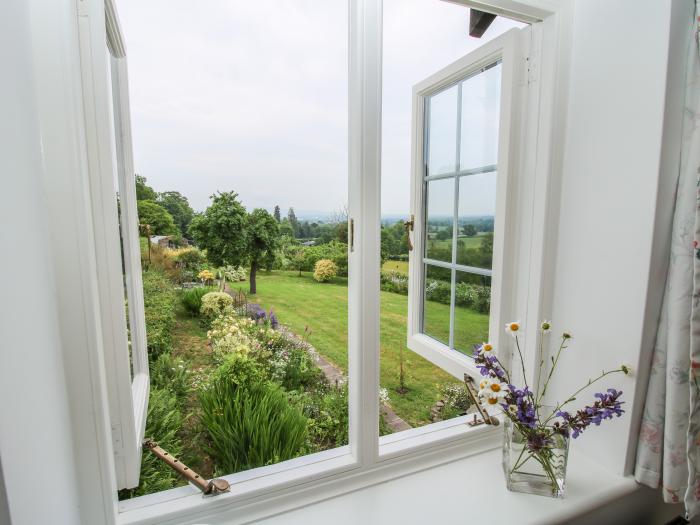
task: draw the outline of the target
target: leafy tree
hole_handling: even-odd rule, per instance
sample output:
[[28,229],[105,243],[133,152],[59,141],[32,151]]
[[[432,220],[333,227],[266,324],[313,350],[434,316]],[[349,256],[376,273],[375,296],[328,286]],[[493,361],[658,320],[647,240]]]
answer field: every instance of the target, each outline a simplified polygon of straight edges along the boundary
[[283,218],[279,226],[281,235],[285,235],[290,237],[293,238],[295,237],[294,232],[294,230],[289,221],[287,218]]
[[140,224],[145,224],[149,225],[151,234],[160,235],[178,235],[178,229],[174,222],[173,218],[167,210],[161,206],[149,200],[141,200],[137,202],[138,215]]
[[276,205],[274,209],[274,216],[275,220],[279,223],[281,222],[281,214],[279,205]]
[[249,277],[250,289],[250,294],[256,294],[256,275],[259,268],[271,268],[275,258],[275,254],[279,244],[279,239],[280,235],[278,223],[266,210],[258,208],[249,214],[247,218],[247,232],[246,236],[247,242],[247,252],[250,263],[250,273]]
[[194,217],[189,227],[188,233],[200,247],[207,250],[207,259],[216,266],[232,265],[236,266],[246,263],[248,259],[247,254],[248,243],[246,238],[248,221],[246,211],[243,205],[237,200],[238,194],[234,192],[221,192],[211,196],[212,203],[205,212]]
[[295,214],[294,210],[291,206],[288,211],[287,217],[289,222],[291,226],[295,237],[299,237],[299,223]]
[[169,191],[158,194],[156,202],[167,210],[172,216],[176,224],[180,230],[183,236],[187,234],[188,227],[193,218],[194,213],[188,202],[187,198],[176,191]]
[[476,227],[472,224],[468,224],[463,227],[463,234],[467,236],[468,237],[472,237],[476,236],[478,232],[477,231]]
[[136,190],[136,194],[137,200],[142,200],[155,201],[157,196],[156,192],[152,188],[146,184],[147,180],[144,176],[136,175],[135,180]]
[[441,229],[437,232],[436,236],[437,240],[447,240],[451,238],[452,236],[450,229]]

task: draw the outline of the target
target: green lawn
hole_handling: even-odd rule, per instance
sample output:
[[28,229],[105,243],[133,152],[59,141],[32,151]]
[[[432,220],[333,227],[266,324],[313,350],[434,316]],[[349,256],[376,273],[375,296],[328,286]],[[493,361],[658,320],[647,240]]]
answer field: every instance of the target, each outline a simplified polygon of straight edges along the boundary
[[388,260],[383,263],[382,268],[383,271],[393,271],[404,275],[408,274],[408,261],[400,261]]
[[[347,371],[347,284],[345,279],[337,278],[334,282],[322,284],[313,280],[310,274],[304,273],[301,277],[295,272],[259,273],[257,285],[258,295],[249,297],[249,302],[257,302],[267,309],[272,307],[281,322],[301,335],[307,328],[311,330],[310,341],[325,357]],[[381,385],[388,389],[392,405],[399,416],[413,426],[419,426],[429,422],[430,407],[439,399],[439,385],[446,382],[453,382],[454,378],[406,348],[407,296],[381,291]],[[481,342],[488,329],[488,316],[464,308],[457,311],[457,337],[466,341]],[[427,326],[449,326],[449,305],[429,302]],[[399,358],[402,348],[405,356],[408,392],[402,396],[397,392],[399,381]]]

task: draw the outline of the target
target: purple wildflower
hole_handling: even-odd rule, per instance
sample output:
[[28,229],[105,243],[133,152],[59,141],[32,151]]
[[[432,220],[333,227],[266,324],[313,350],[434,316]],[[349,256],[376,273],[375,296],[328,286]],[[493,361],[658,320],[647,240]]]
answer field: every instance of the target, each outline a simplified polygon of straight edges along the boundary
[[537,418],[535,409],[531,401],[531,391],[526,387],[522,389],[517,389],[512,383],[509,387],[509,394],[506,400],[510,405],[515,405],[516,409],[515,416],[518,422],[529,428],[535,428],[537,425]]
[[623,393],[614,389],[608,389],[606,393],[595,393],[596,400],[592,406],[587,406],[580,410],[574,415],[564,411],[557,412],[556,416],[562,418],[563,422],[557,422],[553,425],[556,431],[565,436],[570,436],[575,439],[591,424],[599,425],[604,419],[611,419],[615,416],[620,417],[624,411],[621,407],[622,402],[618,400]]

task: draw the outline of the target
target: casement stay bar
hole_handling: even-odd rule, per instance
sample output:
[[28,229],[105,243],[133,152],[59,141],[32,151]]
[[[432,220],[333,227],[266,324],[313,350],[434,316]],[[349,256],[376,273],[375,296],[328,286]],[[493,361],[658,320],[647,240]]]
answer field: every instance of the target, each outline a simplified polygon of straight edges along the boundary
[[147,438],[142,445],[169,466],[184,479],[198,487],[204,495],[216,495],[230,491],[230,485],[228,481],[220,478],[209,480],[203,478],[176,458],[171,455],[157,444],[159,443]]

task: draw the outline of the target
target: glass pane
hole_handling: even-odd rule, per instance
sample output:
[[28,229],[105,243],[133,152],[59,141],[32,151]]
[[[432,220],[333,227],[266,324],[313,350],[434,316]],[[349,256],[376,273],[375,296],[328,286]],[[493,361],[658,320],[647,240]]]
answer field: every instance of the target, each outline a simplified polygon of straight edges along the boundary
[[430,97],[428,104],[429,117],[428,128],[428,175],[447,173],[456,171],[457,116],[457,107],[458,87],[456,85]]
[[457,350],[468,355],[472,354],[474,346],[488,341],[489,331],[489,313],[490,309],[491,281],[490,277],[456,271],[455,311],[454,332],[454,345]]
[[430,265],[425,265],[425,285],[423,307],[423,333],[424,333],[447,345],[449,341],[450,319],[451,284],[451,270]]
[[465,80],[462,85],[461,132],[460,161],[460,170],[476,168],[497,163],[501,73],[501,65],[499,64]]
[[426,243],[426,257],[432,259],[448,262],[452,261],[453,226],[454,218],[454,198],[455,182],[453,178],[430,181],[426,184],[427,200],[425,237]]
[[487,269],[492,269],[493,236],[496,198],[496,186],[497,176],[496,172],[486,173],[460,177],[459,185],[457,264]]

